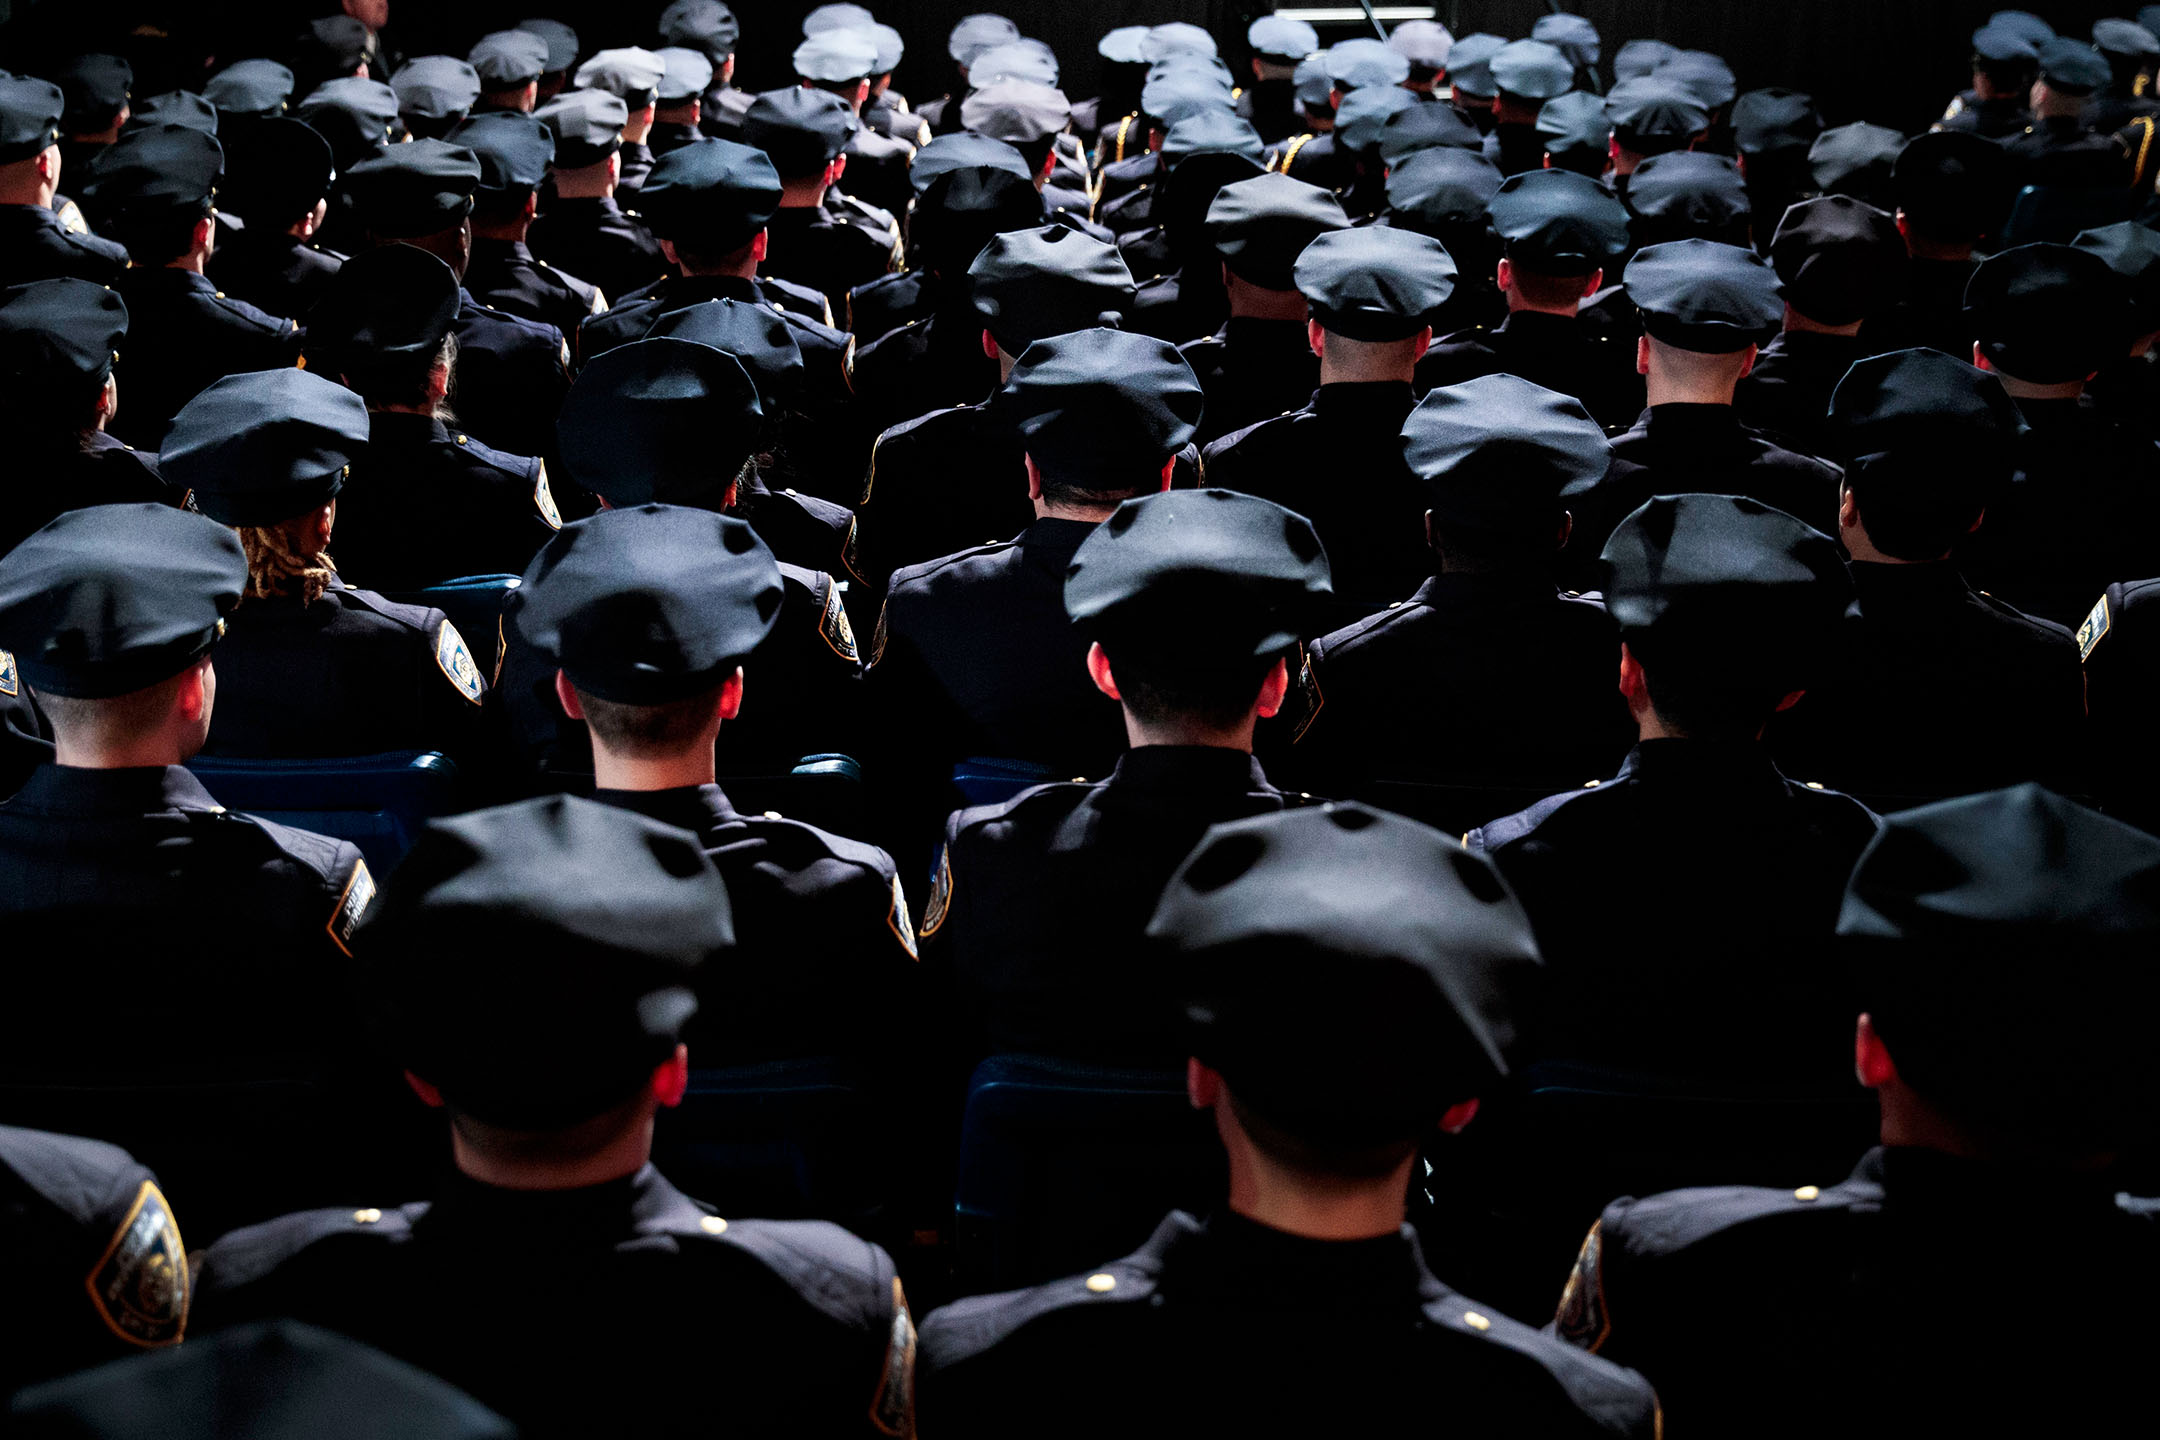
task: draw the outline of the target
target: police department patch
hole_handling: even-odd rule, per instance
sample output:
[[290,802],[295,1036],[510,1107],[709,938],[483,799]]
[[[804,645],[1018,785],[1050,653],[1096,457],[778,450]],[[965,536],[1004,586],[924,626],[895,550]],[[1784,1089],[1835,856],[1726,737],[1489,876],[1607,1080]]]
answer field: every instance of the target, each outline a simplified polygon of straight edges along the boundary
[[175,1222],[159,1188],[147,1180],[140,1187],[130,1211],[85,1283],[96,1310],[113,1333],[128,1343],[145,1348],[167,1347],[182,1340],[189,1303],[189,1277],[185,1250]]
[[2076,637],[2082,661],[2088,660],[2095,647],[2111,628],[2109,608],[2107,599],[2104,594],[2077,630]]
[[534,493],[534,501],[543,519],[554,529],[559,530],[562,526],[561,516],[552,495],[544,463],[539,466]]
[[1302,740],[1316,719],[1325,702],[1314,672],[1311,657],[1300,646],[1301,662],[1295,684],[1294,703],[1296,707],[1292,739],[1294,743]]
[[475,705],[482,703],[486,686],[466,643],[452,622],[445,619],[439,628],[435,650],[438,665],[455,688]]
[[897,1436],[910,1433],[914,1407],[913,1391],[917,1338],[901,1282],[896,1276],[893,1281],[894,1317],[890,1328],[884,1369],[871,1409],[872,1422],[884,1433]]
[[887,924],[912,959],[919,959],[916,935],[901,881],[896,874],[891,883],[891,904],[888,911]]
[[884,652],[888,636],[887,606],[882,605],[874,629],[872,645],[866,668],[875,666],[881,659]]
[[1601,1220],[1594,1223],[1584,1241],[1565,1288],[1554,1323],[1558,1335],[1578,1347],[1595,1353],[1610,1335],[1611,1323],[1606,1309],[1602,1280],[1602,1224]]
[[820,619],[821,636],[832,650],[851,663],[860,663],[860,656],[848,617],[845,612],[837,583],[828,580],[824,607]]
[[376,886],[364,861],[356,861],[354,870],[328,923],[327,929],[334,941],[348,957],[352,955],[351,942],[354,931],[362,919],[376,892]]
[[927,903],[920,935],[924,940],[935,934],[948,916],[953,884],[949,847],[940,852],[932,890]]
[[11,652],[0,648],[0,695],[15,697],[19,692],[19,682],[16,662]]

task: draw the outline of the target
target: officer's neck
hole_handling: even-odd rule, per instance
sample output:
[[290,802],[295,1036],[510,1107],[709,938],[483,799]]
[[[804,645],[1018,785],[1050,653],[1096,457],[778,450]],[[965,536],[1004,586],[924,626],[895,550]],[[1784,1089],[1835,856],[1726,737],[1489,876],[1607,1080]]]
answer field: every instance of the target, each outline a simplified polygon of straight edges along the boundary
[[1226,727],[1211,726],[1196,720],[1174,718],[1162,723],[1147,723],[1138,718],[1129,706],[1124,708],[1124,720],[1130,749],[1154,746],[1173,746],[1193,748],[1214,748],[1251,753],[1257,716],[1249,714],[1236,724]]
[[474,238],[513,243],[525,241],[532,217],[521,213],[517,218],[506,221],[483,221],[476,217],[471,225]]
[[55,726],[54,763],[64,767],[88,770],[160,768],[184,765],[200,747],[199,742],[191,747],[163,728],[117,736],[109,743],[101,743],[100,737],[73,734]]
[[828,188],[821,175],[818,179],[803,181],[783,181],[779,209],[798,209],[815,208],[822,205]]
[[1304,296],[1296,290],[1280,291],[1264,288],[1239,278],[1225,265],[1224,270],[1230,317],[1285,321],[1304,324],[1308,314],[1308,305]]
[[1396,1234],[1405,1221],[1408,1178],[1417,1154],[1408,1154],[1390,1175],[1375,1179],[1313,1176],[1294,1172],[1261,1154],[1236,1120],[1228,1104],[1217,1103],[1213,1108],[1229,1162],[1228,1206],[1234,1213],[1276,1230],[1311,1239],[1333,1241],[1369,1239]]
[[611,752],[595,737],[592,744],[595,784],[598,789],[637,792],[650,792],[697,787],[716,783],[717,775],[714,744],[719,726],[715,723],[711,733],[701,734],[696,742],[679,751],[663,755],[635,756]]
[[2045,384],[2022,380],[1996,370],[1996,374],[2004,392],[2015,400],[2074,401],[2083,395],[2087,380]]
[[1864,322],[1857,321],[1844,325],[1832,325],[1817,321],[1800,313],[1791,306],[1787,304],[1783,325],[1784,331],[1791,332],[1849,337],[1857,336]]

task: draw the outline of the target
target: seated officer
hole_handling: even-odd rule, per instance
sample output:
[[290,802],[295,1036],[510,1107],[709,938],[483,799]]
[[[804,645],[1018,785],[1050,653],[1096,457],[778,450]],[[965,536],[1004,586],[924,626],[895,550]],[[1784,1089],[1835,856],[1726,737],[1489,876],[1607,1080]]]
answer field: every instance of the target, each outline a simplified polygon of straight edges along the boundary
[[[454,1168],[431,1199],[399,1207],[305,1211],[231,1233],[204,1255],[195,1295],[198,1332],[280,1315],[335,1329],[458,1384],[535,1436],[584,1436],[696,1426],[723,1394],[730,1419],[750,1432],[840,1436],[908,1433],[914,1334],[899,1281],[885,1252],[828,1224],[725,1220],[674,1188],[649,1162],[657,1112],[681,1102],[691,1075],[682,1032],[697,1010],[702,967],[722,962],[734,943],[729,891],[694,835],[609,805],[554,796],[434,823],[406,857],[360,950],[382,981],[391,1038],[416,1095],[446,1113]],[[548,1316],[546,1325],[505,1325],[509,1315]]]
[[602,90],[567,91],[535,114],[554,136],[553,193],[527,233],[536,256],[598,287],[610,300],[621,300],[660,279],[669,269],[652,234],[638,217],[623,210],[616,197],[621,171],[621,135],[628,111],[619,97]]
[[[1037,518],[1016,536],[893,572],[872,643],[867,679],[874,709],[877,757],[873,759],[903,846],[948,812],[946,777],[952,761],[972,756],[1024,758],[1070,774],[1105,773],[1125,747],[1123,728],[1097,699],[1084,662],[1087,646],[1072,632],[1061,598],[1066,572],[1082,542],[1127,498],[1169,488],[1176,458],[1199,422],[1203,399],[1191,371],[1166,342],[1106,329],[1085,329],[1038,340],[1028,347],[992,406],[1021,437],[1028,492]],[[897,849],[907,874],[928,872],[905,862],[913,856]]]
[[1976,527],[1998,523],[1988,505],[2007,483],[2026,426],[1994,377],[1939,352],[1914,349],[1864,360],[1853,366],[1831,400],[1825,429],[1846,472],[1840,495],[1839,532],[1859,601],[1858,619],[1847,625],[1838,661],[1809,701],[1773,721],[1773,745],[1785,768],[1866,794],[1929,797],[1976,791],[2027,779],[2074,781],[2082,769],[2083,697],[2071,632],[1972,589],[1952,553]]
[[2039,75],[2031,90],[2032,124],[2003,142],[2019,184],[2066,189],[2093,189],[2128,185],[2132,172],[2131,159],[2118,135],[2094,132],[2085,119],[2096,91],[2108,82],[2111,73],[2105,57],[2087,43],[2058,36],[2039,46]]
[[[1027,161],[1014,146],[965,131],[934,140],[920,150],[909,174],[914,197],[906,213],[908,269],[880,278],[849,292],[844,326],[858,338],[858,367],[862,349],[896,330],[926,317],[945,303],[956,305],[965,301],[964,269],[988,238],[985,234],[969,248],[968,241],[981,232],[968,222],[982,214],[994,194],[978,172],[974,183],[950,182],[939,193],[961,203],[954,211],[957,227],[940,224],[945,203],[931,201],[931,187],[955,170],[994,171],[1034,185]],[[932,248],[946,252],[944,258],[933,259]]]
[[[1031,523],[1023,440],[993,388],[983,402],[928,412],[878,436],[843,554],[847,569],[874,595],[895,569],[939,558],[1000,535],[1014,535]],[[1129,271],[1113,247],[1059,225],[996,234],[981,249],[962,280],[975,346],[995,364],[999,385],[1009,380],[1029,346],[1050,337],[1122,321],[1137,292]]]
[[553,423],[568,385],[568,348],[555,326],[523,319],[479,304],[462,284],[473,242],[470,218],[482,169],[473,151],[443,141],[418,140],[390,147],[382,156],[361,163],[345,176],[345,188],[369,245],[403,243],[435,255],[459,277],[458,308],[453,323],[459,354],[456,402],[461,422],[484,440],[516,454],[550,454]]
[[715,741],[751,696],[745,670],[771,681],[756,662],[786,611],[780,568],[741,521],[669,504],[605,511],[567,528],[537,557],[514,601],[513,623],[542,660],[553,663],[551,699],[589,734],[595,799],[695,833],[727,882],[742,963],[709,967],[704,977],[707,1004],[691,1032],[708,1062],[732,1065],[821,1054],[868,1058],[896,1049],[915,981],[915,936],[891,859],[882,850],[782,817],[740,815],[716,781]]
[[446,136],[451,144],[471,149],[481,168],[471,218],[471,253],[463,278],[466,290],[480,304],[575,335],[582,320],[606,310],[609,298],[596,286],[535,258],[526,241],[538,207],[538,191],[554,155],[554,136],[539,119],[514,112],[499,112],[462,122]]
[[128,307],[132,359],[130,400],[116,431],[123,439],[147,449],[157,446],[173,415],[198,391],[223,375],[292,365],[301,341],[297,324],[220,293],[204,273],[216,232],[214,196],[223,168],[223,152],[214,136],[182,125],[151,125],[123,136],[95,160],[81,198],[103,232],[126,245],[134,263],[112,283]]
[[1146,932],[1187,1002],[1190,1101],[1211,1114],[1230,1168],[1226,1202],[1204,1219],[1173,1211],[1141,1249],[1092,1273],[1013,1293],[966,1299],[932,1314],[922,1333],[921,1414],[926,1432],[963,1437],[1009,1434],[1013,1415],[1029,1414],[1031,1434],[1077,1437],[1092,1432],[1092,1407],[1041,1404],[1057,1376],[1083,1372],[1096,1402],[1145,1416],[1144,1433],[1383,1434],[1435,1422],[1482,1434],[1651,1437],[1658,1403],[1642,1377],[1592,1359],[1450,1289],[1431,1272],[1405,1219],[1405,1192],[1423,1146],[1462,1130],[1509,1073],[1527,990],[1537,979],[1536,948],[1523,913],[1488,865],[1422,825],[1357,805],[1335,805],[1218,824],[1172,879]]
[[861,126],[849,103],[825,90],[797,87],[760,93],[743,119],[743,142],[767,154],[782,182],[782,194],[768,224],[768,253],[762,260],[771,273],[820,292],[833,306],[844,306],[848,290],[887,273],[898,261],[899,235],[865,220],[836,218],[825,206],[826,195],[847,170],[847,145]]
[[450,55],[417,56],[401,64],[389,82],[399,101],[400,119],[416,138],[445,138],[450,130],[467,118],[480,93],[479,73],[467,62]]
[[1307,302],[1297,287],[1293,268],[1299,255],[1316,236],[1350,227],[1339,201],[1326,190],[1279,174],[1265,174],[1223,186],[1208,207],[1205,234],[1218,261],[1228,301],[1228,318],[1214,336],[1180,345],[1180,351],[1201,381],[1207,400],[1207,421],[1196,438],[1201,444],[1305,406],[1319,381],[1319,365],[1307,332]]
[[456,626],[438,609],[399,605],[343,582],[328,551],[351,462],[365,455],[371,421],[362,397],[327,378],[290,368],[225,378],[188,403],[168,433],[160,462],[209,518],[237,529],[248,563],[247,587],[220,651],[220,702],[205,750],[217,755],[304,757],[371,754],[399,750],[442,750],[475,761],[487,680]]
[[686,144],[696,143],[705,138],[700,127],[702,94],[714,77],[713,63],[699,50],[682,45],[667,45],[654,52],[661,60],[665,71],[656,92],[654,121],[646,142],[656,159]]
[[[1628,517],[1604,547],[1605,599],[1621,635],[1620,686],[1641,737],[1615,778],[1558,794],[1467,835],[1468,848],[1491,856],[1530,912],[1552,978],[1550,1027],[1539,1053],[1634,1075],[1682,1078],[1727,1088],[1829,1089],[1840,1082],[1848,995],[1826,949],[1844,876],[1877,829],[1874,814],[1844,794],[1786,780],[1759,739],[1773,713],[1799,702],[1835,645],[1852,591],[1833,541],[1748,498],[1694,494],[1656,498]],[[1620,915],[1639,915],[1655,935],[1647,944],[1616,948],[1610,925]]]
[[0,1354],[0,1392],[13,1393],[27,1384],[180,1342],[190,1305],[188,1263],[180,1232],[155,1175],[124,1150],[101,1141],[0,1125],[0,1263],[10,1278],[9,1344]]
[[1779,223],[1767,254],[1784,290],[1784,329],[1758,352],[1754,364],[1735,389],[1734,408],[1745,423],[1803,454],[1825,455],[1829,446],[1824,421],[1832,393],[1854,363],[1871,352],[1859,335],[1866,320],[1888,308],[1902,291],[1908,250],[1892,216],[1846,195],[1828,195],[1792,206]]
[[[2160,694],[2160,665],[2152,657],[2154,603],[2160,599],[2160,581],[2141,579],[2109,584],[2076,632],[2083,668],[2089,718],[2090,776],[2097,801],[2107,813],[2151,832],[2160,834],[2160,772],[2149,737]],[[24,727],[19,715],[13,719],[18,746],[34,742],[35,721]]]
[[129,264],[128,252],[119,244],[91,235],[74,233],[62,225],[53,207],[62,172],[61,122],[64,106],[62,90],[46,81],[22,75],[0,75],[0,279],[11,285],[49,278],[75,277],[103,285],[111,283]]
[[230,295],[274,313],[304,318],[345,257],[316,243],[313,238],[327,217],[336,172],[329,142],[301,121],[275,115],[237,127],[225,144],[228,170],[219,195],[246,226],[210,257],[208,275]]
[[2118,578],[2160,573],[2160,451],[2143,433],[2100,411],[2084,393],[2086,383],[2119,354],[2129,298],[2123,281],[2100,255],[2071,246],[2039,244],[2002,251],[1978,267],[1966,296],[1966,323],[1975,337],[1974,363],[1996,374],[2029,428],[2017,449],[2017,477],[1998,499],[1988,524],[1960,554],[1974,583],[2026,611],[2066,625],[2077,625],[2091,608],[2092,598]]
[[1458,332],[1436,342],[1417,366],[1416,382],[1421,389],[1445,387],[1487,375],[1508,374],[1579,400],[1601,425],[1618,428],[1631,424],[1642,408],[1642,383],[1617,340],[1592,333],[1576,320],[1583,301],[1603,287],[1606,267],[1617,264],[1629,247],[1628,212],[1601,182],[1564,170],[1535,170],[1507,178],[1489,204],[1491,224],[1506,248],[1495,281],[1507,304],[1507,318],[1495,328]]
[[1294,280],[1309,305],[1308,338],[1320,361],[1320,386],[1304,408],[1227,435],[1207,448],[1204,458],[1208,483],[1273,500],[1312,519],[1337,571],[1337,624],[1371,613],[1406,594],[1431,574],[1431,556],[1422,539],[1420,491],[1402,460],[1399,431],[1415,403],[1413,369],[1431,339],[1431,318],[1448,299],[1457,280],[1453,262],[1439,242],[1405,229],[1370,227],[1324,233],[1297,257]]
[[495,450],[443,423],[459,355],[453,326],[461,300],[456,278],[440,260],[410,246],[388,245],[348,260],[311,317],[307,363],[312,373],[338,379],[366,400],[371,417],[368,447],[343,493],[340,545],[348,572],[362,582],[392,592],[426,587],[469,574],[518,573],[561,523],[542,460]]
[[0,556],[64,511],[105,503],[154,502],[179,505],[185,495],[159,478],[154,456],[144,455],[111,436],[106,428],[118,407],[117,354],[127,342],[128,312],[116,291],[76,278],[55,278],[0,290],[0,386],[12,397],[18,412],[13,430],[13,458],[23,477],[9,487],[0,508]]
[[1604,475],[1610,447],[1579,403],[1510,375],[1491,375],[1430,392],[1405,420],[1401,443],[1406,464],[1426,495],[1423,529],[1436,572],[1407,599],[1311,644],[1290,710],[1296,775],[1325,793],[1350,793],[1370,778],[1557,785],[1609,770],[1625,753],[1634,730],[1612,681],[1615,628],[1597,599],[1555,590],[1551,563],[1571,522],[1560,496],[1567,486]]
[[1889,309],[1868,319],[1861,334],[1873,353],[1926,345],[1962,359],[1970,355],[1971,338],[1964,325],[1963,298],[1975,266],[1974,247],[2003,222],[2010,201],[2009,165],[1998,144],[1945,129],[1916,137],[1901,150],[1892,170],[1897,223],[1910,255],[1902,296]]
[[1620,80],[1606,98],[1605,110],[1610,133],[1609,152],[1614,189],[1621,198],[1628,197],[1636,171],[1658,156],[1691,150],[1710,131],[1710,114],[1687,89],[1672,78],[1652,75]]
[[930,1007],[947,1029],[940,1058],[967,1068],[990,1052],[1072,1055],[1105,1063],[1175,1066],[1183,1045],[1179,993],[1140,939],[1162,887],[1211,824],[1281,809],[1286,802],[1252,756],[1254,726],[1280,707],[1289,682],[1287,660],[1330,584],[1328,561],[1309,523],[1279,506],[1226,490],[1169,491],[1126,501],[1078,549],[1064,579],[1064,609],[1091,643],[1085,665],[1097,689],[1121,705],[1130,747],[1100,783],[1043,785],[1003,804],[962,810],[949,819],[922,921],[927,981],[940,992]]
[[2160,346],[2160,234],[2136,222],[2127,221],[2081,232],[2072,243],[2105,259],[2121,281],[2128,304],[2118,333],[2127,332],[2123,350],[2088,383],[2087,390],[2099,410],[2150,437],[2160,438],[2160,360],[2156,360],[2156,346]]
[[1545,147],[1536,125],[1544,103],[1567,93],[1574,85],[1574,66],[1560,49],[1538,38],[1513,41],[1494,56],[1489,67],[1497,88],[1492,105],[1496,123],[1485,138],[1484,153],[1507,175],[1541,168]]
[[1629,261],[1624,282],[1628,297],[1640,311],[1644,333],[1637,343],[1637,371],[1645,376],[1648,406],[1633,428],[1613,440],[1614,455],[1640,468],[1592,483],[1566,497],[1578,523],[1569,544],[1579,573],[1622,518],[1652,496],[1691,492],[1737,493],[1811,523],[1834,522],[1839,474],[1835,465],[1785,449],[1744,424],[1733,407],[1735,388],[1753,366],[1758,347],[1777,333],[1784,311],[1778,278],[1770,266],[1740,247],[1696,239],[1653,245]]
[[[878,43],[870,29],[836,26],[807,34],[791,55],[795,74],[804,87],[834,94],[861,120],[879,62]],[[892,211],[904,209],[910,197],[908,170],[916,150],[915,144],[860,123],[843,150],[850,174],[849,191],[874,205]]]
[[[1686,1433],[1772,1436],[2095,1433],[2138,1399],[2138,1379],[2157,1332],[2144,1295],[2160,1264],[2149,1201],[2125,1207],[2115,1163],[2160,1131],[2160,1091],[2143,1027],[2154,1003],[2160,842],[2036,787],[2023,786],[1893,814],[1852,875],[1836,930],[1856,981],[1855,1072],[1881,1105],[1881,1141],[1842,1184],[1682,1191],[1612,1204],[1589,1236],[1559,1309],[1559,1335],[1644,1371]],[[2065,1323],[1998,1326],[1945,1323],[2001,1307],[2006,1276],[2030,1311]],[[1762,1319],[1745,1336],[1715,1320],[1738,1304]],[[2025,1224],[2004,1226],[2003,1205],[2013,1199]]]
[[472,108],[475,114],[499,111],[533,112],[538,102],[538,83],[548,64],[548,46],[544,39],[520,28],[486,33],[468,52],[466,59],[474,67],[482,88]]
[[2027,107],[2038,63],[2038,41],[2050,36],[2027,34],[2021,26],[1995,19],[1972,32],[1971,88],[1954,97],[1932,129],[1942,132],[1964,132],[1996,143],[2019,136],[2031,127],[2033,118]]
[[618,175],[615,194],[633,198],[652,168],[654,155],[645,143],[654,122],[658,88],[665,74],[665,64],[655,52],[638,47],[601,49],[577,68],[574,83],[579,90],[602,90],[623,100],[626,114],[620,135]]

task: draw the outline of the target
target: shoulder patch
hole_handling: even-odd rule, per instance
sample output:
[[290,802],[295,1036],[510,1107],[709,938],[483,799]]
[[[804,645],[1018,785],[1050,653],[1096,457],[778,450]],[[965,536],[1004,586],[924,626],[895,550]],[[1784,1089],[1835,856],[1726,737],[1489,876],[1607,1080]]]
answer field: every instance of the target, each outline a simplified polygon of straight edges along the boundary
[[435,657],[439,667],[450,682],[468,701],[477,705],[482,703],[486,685],[478,670],[467,645],[453,623],[446,618],[438,629],[435,647]]
[[156,1184],[144,1180],[128,1213],[85,1282],[91,1301],[107,1327],[123,1341],[145,1349],[174,1345],[182,1339],[189,1306],[190,1282],[184,1245],[168,1205]]
[[538,467],[534,491],[534,501],[541,516],[551,529],[558,530],[562,529],[562,520],[552,494],[543,460]]
[[19,692],[19,680],[16,662],[11,652],[0,648],[0,696],[15,697]]
[[920,934],[922,939],[928,939],[941,928],[948,915],[953,884],[949,845],[941,848],[931,893],[927,902]]
[[874,668],[882,658],[888,638],[888,622],[889,600],[881,605],[878,618],[875,624],[870,653],[865,668]]
[[[2093,609],[2078,628],[2076,638],[2082,661],[2088,660],[2095,647],[2111,628],[2110,614],[2107,598],[2103,595]],[[8,671],[0,665],[0,679],[8,678]],[[0,652],[0,658],[4,658],[4,652]]]
[[885,922],[912,959],[920,960],[916,935],[900,878],[896,874],[891,883],[891,902]]
[[1609,1336],[1611,1325],[1605,1302],[1602,1280],[1602,1220],[1594,1222],[1586,1237],[1565,1287],[1554,1322],[1556,1333],[1571,1344],[1595,1354]]
[[326,927],[332,939],[349,958],[352,954],[351,945],[352,936],[375,895],[376,886],[364,860],[355,861],[354,870],[342,893]]
[[[834,652],[852,664],[859,664],[861,659],[849,619],[843,606],[838,582],[826,576],[825,583],[825,602],[820,617],[819,625],[821,637]],[[850,537],[854,533],[851,522]]]
[[840,557],[843,566],[855,581],[866,584],[862,573],[859,540],[859,515],[851,515],[847,532],[844,538]]
[[850,332],[847,337],[841,364],[842,374],[848,393],[851,397],[855,394],[854,371],[857,348],[855,336]]
[[882,432],[874,441],[868,460],[865,482],[861,496],[857,504],[858,508],[869,503],[874,489],[878,451],[886,435]]
[[912,1435],[914,1430],[914,1375],[916,1359],[917,1337],[900,1278],[895,1276],[892,1282],[894,1311],[882,1373],[869,1416],[881,1432],[895,1436]]
[[1292,738],[1293,745],[1302,740],[1313,725],[1325,702],[1315,673],[1311,654],[1301,645],[1301,663],[1295,682],[1298,711]]

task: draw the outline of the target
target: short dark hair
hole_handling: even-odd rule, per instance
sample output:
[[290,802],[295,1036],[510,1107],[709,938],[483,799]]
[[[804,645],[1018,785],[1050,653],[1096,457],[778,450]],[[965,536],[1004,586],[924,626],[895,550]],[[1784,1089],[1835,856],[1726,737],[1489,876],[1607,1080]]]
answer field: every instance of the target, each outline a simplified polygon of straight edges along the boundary
[[479,191],[476,195],[471,219],[481,223],[511,223],[523,218],[526,205],[533,192],[533,187],[508,187],[504,189]]
[[1173,650],[1138,637],[1110,634],[1101,638],[1123,703],[1141,723],[1154,726],[1188,720],[1219,730],[1240,724],[1251,711],[1264,681],[1283,653],[1276,652],[1260,657],[1202,653],[1189,648]]
[[122,244],[135,264],[152,267],[186,255],[192,250],[196,228],[211,212],[207,208],[129,220],[112,226],[109,237]]
[[1432,1126],[1423,1123],[1410,1135],[1378,1142],[1344,1145],[1338,1136],[1307,1133],[1279,1124],[1240,1098],[1232,1087],[1224,1092],[1234,1117],[1257,1150],[1277,1164],[1298,1174],[1339,1179],[1375,1180],[1387,1176],[1418,1150],[1421,1135]]
[[434,369],[448,367],[454,392],[458,341],[454,332],[447,335],[436,353],[423,362],[387,363],[342,371],[344,382],[370,404],[376,406],[392,405],[418,407],[428,404],[431,378]]
[[[1930,456],[1920,460],[1877,455],[1849,464],[1844,482],[1859,509],[1861,523],[1875,548],[1897,560],[1928,561],[1944,556],[1970,530],[1985,508],[1982,487],[1970,485],[1971,462],[1961,465],[1952,457]],[[1942,483],[1945,475],[1957,477],[1955,483]]]
[[1586,269],[1574,274],[1555,274],[1549,271],[1537,269],[1511,255],[1514,285],[1530,303],[1545,307],[1559,307],[1580,303],[1584,298],[1584,285],[1593,270]]
[[602,700],[578,690],[578,700],[593,736],[609,749],[636,758],[655,758],[673,753],[698,735],[710,720],[719,697],[719,686],[688,697],[647,707]]
[[1129,487],[1112,489],[1102,487],[1100,477],[1074,472],[1065,472],[1054,462],[1047,463],[1031,454],[1041,479],[1044,500],[1049,503],[1070,506],[1113,506],[1125,500],[1153,491],[1159,484],[1159,476],[1151,476]]
[[680,264],[688,270],[709,272],[737,267],[745,261],[756,240],[754,235],[751,240],[726,251],[715,251],[705,248],[697,242],[668,237]]
[[1773,685],[1733,673],[1725,656],[1646,657],[1635,648],[1633,638],[1624,635],[1642,668],[1648,697],[1662,722],[1685,737],[1699,739],[1752,739],[1762,730],[1785,695],[1799,686]]

